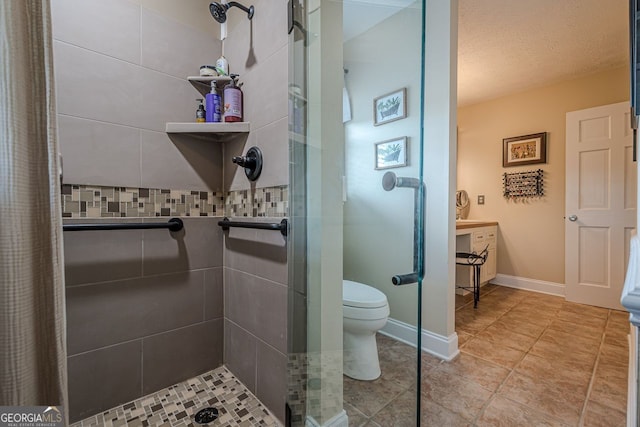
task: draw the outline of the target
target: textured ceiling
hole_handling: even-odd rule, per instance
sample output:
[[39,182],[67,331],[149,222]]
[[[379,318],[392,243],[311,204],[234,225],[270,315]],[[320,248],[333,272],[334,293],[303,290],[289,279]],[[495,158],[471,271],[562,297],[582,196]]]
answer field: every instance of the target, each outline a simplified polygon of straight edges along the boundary
[[[459,0],[458,105],[462,106],[476,103],[532,88],[542,86],[611,68],[628,65],[628,0]],[[410,4],[412,0],[344,0],[344,39],[347,40],[365,31]]]
[[459,0],[458,106],[468,105],[508,94],[565,80],[607,69],[628,65],[628,0]]

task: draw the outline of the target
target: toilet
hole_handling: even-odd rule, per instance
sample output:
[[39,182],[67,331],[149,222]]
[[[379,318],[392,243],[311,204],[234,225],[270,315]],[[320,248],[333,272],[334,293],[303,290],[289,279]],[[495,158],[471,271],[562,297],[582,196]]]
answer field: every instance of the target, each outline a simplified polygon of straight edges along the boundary
[[343,338],[344,360],[344,374],[354,379],[361,380],[376,380],[381,374],[375,335],[386,323],[390,312],[386,295],[377,289],[361,283],[347,280],[343,280]]

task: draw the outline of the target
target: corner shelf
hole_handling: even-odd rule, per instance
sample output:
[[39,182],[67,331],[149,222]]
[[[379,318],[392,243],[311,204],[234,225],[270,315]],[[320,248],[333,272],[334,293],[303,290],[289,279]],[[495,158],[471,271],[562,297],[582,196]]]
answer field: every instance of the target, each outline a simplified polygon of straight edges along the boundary
[[227,76],[188,76],[187,79],[194,87],[203,97],[210,92],[211,88],[211,81],[216,81],[218,85],[218,89],[222,90],[227,83],[231,82],[231,78]]
[[250,130],[250,122],[207,123],[181,122],[167,122],[165,131],[169,134],[183,134],[202,139],[211,141],[224,142],[231,140],[243,134],[248,134]]

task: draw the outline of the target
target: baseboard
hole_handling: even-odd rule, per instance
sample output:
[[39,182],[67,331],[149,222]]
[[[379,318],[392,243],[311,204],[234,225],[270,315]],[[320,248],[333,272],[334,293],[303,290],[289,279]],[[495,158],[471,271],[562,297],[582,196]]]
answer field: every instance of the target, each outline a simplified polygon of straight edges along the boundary
[[490,282],[499,285],[519,289],[537,292],[551,295],[565,297],[565,285],[560,283],[550,282],[540,280],[508,275],[502,274],[497,274],[495,278]]
[[[422,328],[421,337],[421,349],[424,351],[444,360],[450,361],[458,355],[458,338],[455,332],[448,337],[442,336]],[[396,340],[415,347],[417,346],[417,336],[415,327],[404,322],[389,318],[386,325],[379,332]]]
[[348,427],[349,423],[348,422],[348,417],[346,411],[342,409],[342,411],[333,417],[322,424],[318,423],[312,416],[307,416],[306,419],[306,424],[305,422],[306,427]]

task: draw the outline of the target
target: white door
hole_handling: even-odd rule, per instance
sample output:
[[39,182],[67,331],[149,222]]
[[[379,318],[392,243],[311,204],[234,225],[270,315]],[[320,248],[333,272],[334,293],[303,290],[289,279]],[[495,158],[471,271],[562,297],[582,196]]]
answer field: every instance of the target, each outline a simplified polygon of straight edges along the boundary
[[624,102],[567,113],[566,118],[566,199],[565,222],[565,269],[566,299],[570,301],[609,308],[622,309],[620,300],[628,256],[630,238],[635,231],[636,221],[636,164],[632,160],[632,131],[630,126],[629,103]]

